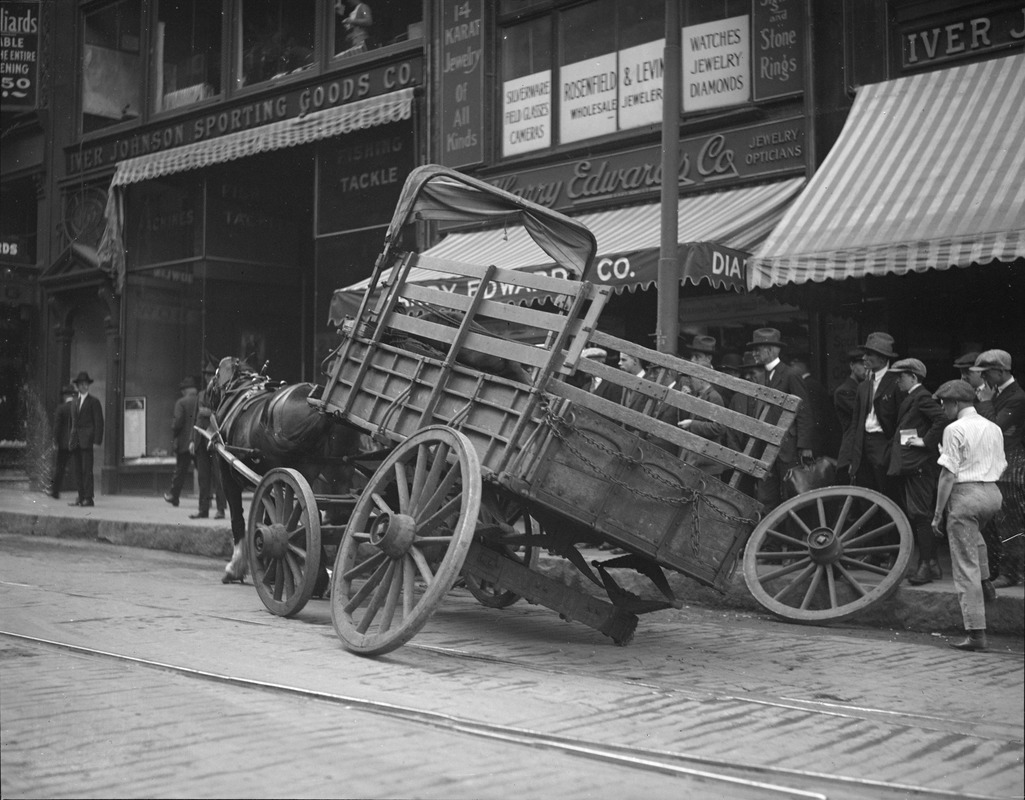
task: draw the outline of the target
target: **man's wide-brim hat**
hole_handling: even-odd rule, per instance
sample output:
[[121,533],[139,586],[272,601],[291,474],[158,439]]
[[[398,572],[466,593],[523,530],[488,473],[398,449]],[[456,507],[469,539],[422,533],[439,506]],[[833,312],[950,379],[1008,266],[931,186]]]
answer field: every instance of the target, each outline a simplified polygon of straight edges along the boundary
[[739,373],[743,365],[743,358],[737,353],[730,352],[723,355],[719,368],[720,370],[735,373]]
[[893,351],[893,337],[886,333],[880,332],[874,332],[869,334],[865,344],[860,346],[860,350],[876,353],[885,357],[893,359],[898,358],[898,354]]
[[86,383],[90,384],[94,382],[91,378],[86,371],[80,371],[72,382],[74,384],[82,383]]
[[716,338],[706,335],[695,335],[690,343],[685,343],[684,346],[688,351],[708,354],[713,355],[716,350]]
[[746,347],[753,348],[763,345],[770,345],[782,347],[784,344],[779,330],[771,328],[763,328],[755,331],[753,335],[753,340],[746,345]]

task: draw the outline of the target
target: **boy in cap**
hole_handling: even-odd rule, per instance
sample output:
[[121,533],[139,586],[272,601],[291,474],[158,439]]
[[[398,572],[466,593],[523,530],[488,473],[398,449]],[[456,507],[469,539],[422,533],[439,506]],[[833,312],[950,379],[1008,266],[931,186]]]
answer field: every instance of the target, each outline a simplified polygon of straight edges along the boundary
[[996,589],[1021,584],[1025,559],[1023,536],[1025,529],[1025,445],[1022,438],[1025,433],[1025,392],[1013,377],[1011,355],[1006,351],[995,349],[980,353],[969,372],[981,376],[985,382],[985,390],[976,392],[981,398],[977,405],[979,413],[997,425],[1003,433],[1004,451],[1008,466],[998,482],[1003,498],[1002,506],[994,520],[995,535],[1001,546],[998,577],[992,581]]
[[941,468],[932,528],[940,536],[945,512],[947,517],[946,530],[950,548],[954,582],[958,592],[967,638],[950,646],[965,651],[981,651],[987,649],[985,600],[995,598],[995,590],[990,582],[987,549],[980,531],[1001,507],[1001,495],[996,483],[1006,465],[1003,450],[1003,439],[999,427],[975,412],[975,391],[965,382],[959,379],[945,382],[932,397],[942,403],[944,414],[950,422],[943,433],[938,463]]
[[905,511],[913,527],[919,552],[919,563],[916,571],[908,580],[913,585],[927,584],[942,577],[942,572],[937,560],[931,517],[935,508],[938,472],[936,464],[943,430],[948,422],[943,410],[922,385],[927,373],[925,365],[919,359],[909,358],[896,361],[890,369],[897,377],[897,386],[905,396],[899,408],[897,430],[891,445],[891,456],[888,475],[901,479]]

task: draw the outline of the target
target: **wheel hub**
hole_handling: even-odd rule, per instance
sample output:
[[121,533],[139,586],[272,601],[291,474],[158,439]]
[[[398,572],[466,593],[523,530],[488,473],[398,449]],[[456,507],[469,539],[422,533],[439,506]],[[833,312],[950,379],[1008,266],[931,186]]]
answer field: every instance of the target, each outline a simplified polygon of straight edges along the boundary
[[397,514],[381,513],[373,523],[370,530],[370,542],[391,558],[399,558],[405,555],[411,548],[416,535],[415,521],[413,517],[405,514]]
[[277,522],[269,525],[261,525],[257,527],[254,539],[254,544],[258,555],[271,558],[282,558],[288,550],[289,533],[281,522]]
[[812,530],[808,538],[808,547],[811,560],[818,564],[827,564],[837,562],[843,553],[842,544],[833,531],[829,528],[820,527]]

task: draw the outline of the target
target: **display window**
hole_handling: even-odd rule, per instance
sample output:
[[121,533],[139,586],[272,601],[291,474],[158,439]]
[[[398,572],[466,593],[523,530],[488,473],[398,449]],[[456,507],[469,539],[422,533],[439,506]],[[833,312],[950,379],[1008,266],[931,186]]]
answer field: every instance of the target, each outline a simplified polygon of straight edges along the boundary
[[153,28],[154,39],[151,51],[152,111],[158,113],[191,105],[221,93],[222,18],[224,13],[221,4],[207,0],[158,0],[156,7],[156,21]]
[[316,61],[315,32],[316,0],[242,0],[239,17],[236,75],[237,88],[247,87],[273,80],[278,80],[311,69]]
[[331,54],[337,57],[357,56],[368,51],[423,37],[423,20],[422,5],[404,0],[371,0],[365,3],[354,0],[334,0],[332,18],[329,23],[332,45]]
[[143,63],[140,14],[140,0],[120,0],[115,2],[85,11],[82,15],[82,62],[81,79],[82,129],[86,133],[124,122],[138,119],[142,112]]

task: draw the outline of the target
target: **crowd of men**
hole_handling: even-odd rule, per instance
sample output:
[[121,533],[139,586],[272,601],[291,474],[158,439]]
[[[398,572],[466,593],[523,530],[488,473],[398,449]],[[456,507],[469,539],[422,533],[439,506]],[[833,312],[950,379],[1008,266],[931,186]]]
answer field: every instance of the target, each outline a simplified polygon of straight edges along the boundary
[[[900,357],[888,332],[874,332],[847,354],[849,376],[831,393],[811,375],[806,357],[781,358],[786,345],[777,329],[757,329],[743,352],[718,355],[715,338],[701,334],[682,344],[683,357],[799,397],[802,401],[770,472],[754,487],[758,499],[769,510],[786,499],[784,479],[790,469],[822,455],[836,460],[837,482],[872,489],[890,498],[902,509],[914,531],[919,561],[907,580],[917,586],[942,578],[936,538],[948,538],[954,583],[958,590],[968,638],[953,646],[967,650],[986,649],[984,603],[995,598],[997,589],[1022,583],[1025,553],[1025,392],[1014,378],[1010,353],[997,349],[963,354],[951,367],[961,375],[931,392],[926,388],[927,370],[921,359]],[[659,419],[742,451],[742,435],[712,419],[689,418],[674,407],[656,411]],[[740,393],[727,398],[707,381],[678,377],[673,386],[714,404],[758,417],[758,400]],[[594,377],[587,389],[639,411],[644,399]],[[625,352],[619,356],[619,369],[644,378],[647,367]],[[723,472],[723,465],[697,461],[693,452],[680,455],[713,474]],[[584,356],[605,360],[605,350],[590,349]]]

